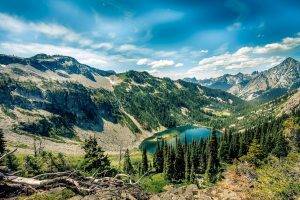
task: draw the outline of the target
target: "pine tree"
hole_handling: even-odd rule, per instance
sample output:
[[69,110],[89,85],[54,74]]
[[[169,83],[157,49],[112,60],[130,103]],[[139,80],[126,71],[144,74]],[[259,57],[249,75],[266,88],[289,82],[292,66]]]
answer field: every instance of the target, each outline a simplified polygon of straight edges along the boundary
[[185,179],[186,181],[190,181],[191,166],[189,165],[191,165],[189,152],[188,150],[185,154],[185,162],[184,160],[185,164]]
[[68,164],[68,163],[64,154],[60,152],[59,154],[58,152],[57,159],[57,163],[58,161],[57,165],[58,171],[65,171],[69,169],[70,167]]
[[16,156],[13,154],[8,154],[6,157],[5,164],[10,170],[14,171],[18,170],[19,166],[19,163]]
[[173,161],[174,155],[173,151],[171,147],[169,148],[166,144],[164,151],[164,175],[166,179],[171,181],[174,175],[173,172],[174,174],[174,168]]
[[142,154],[142,162],[141,171],[143,175],[145,173],[148,172],[148,163],[147,152],[145,148],[144,147]]
[[239,151],[238,156],[240,157],[246,154],[248,150],[247,145],[248,147],[247,135],[251,133],[247,132],[247,130],[243,133],[241,133],[241,135],[239,143]]
[[157,146],[156,151],[153,157],[153,162],[154,168],[155,168],[157,173],[161,173],[163,172],[164,160],[163,152],[164,150],[163,151],[164,146],[164,142],[162,142],[162,147],[159,143],[161,142],[157,142]]
[[211,182],[215,182],[216,180],[216,175],[218,174],[220,165],[218,157],[218,144],[215,130],[213,130],[212,133],[210,140],[208,144],[208,162],[206,172],[206,176],[207,180]]
[[[88,172],[96,172],[97,170],[98,174],[100,174],[105,170],[108,170],[110,167],[110,162],[107,156],[108,155],[104,155],[104,152],[100,146],[99,146],[95,137],[90,137],[89,139],[85,140],[83,147],[83,148],[85,151],[85,153],[83,163],[83,169]],[[102,175],[105,175],[103,172]]]
[[123,170],[125,173],[129,174],[133,174],[134,172],[134,171],[131,161],[129,151],[130,150],[126,149],[124,157]]
[[288,153],[289,149],[288,148],[288,143],[285,139],[282,133],[280,132],[279,132],[277,137],[276,140],[275,147],[272,152],[272,154],[273,154],[278,157],[286,157]]
[[262,158],[263,160],[263,155],[264,157],[262,150],[261,145],[259,144],[257,139],[253,139],[252,143],[250,144],[249,149],[247,155],[243,156],[241,159],[251,163],[257,166],[260,165],[261,161]]
[[190,175],[189,179],[190,177],[190,182],[192,182],[192,184],[195,180],[195,168],[193,162],[191,165]]
[[181,141],[177,141],[176,144],[176,148],[174,166],[174,177],[172,177],[176,180],[180,180],[184,179],[184,171],[185,167],[184,156],[184,152],[183,145],[179,142]]
[[220,160],[224,162],[228,162],[229,160],[229,146],[226,139],[227,137],[227,135],[226,130],[224,134],[221,138],[219,147],[218,152],[218,156]]
[[229,156],[231,160],[232,160],[238,157],[239,151],[239,145],[240,147],[239,140],[239,133],[236,133],[232,135],[229,149]]
[[4,139],[4,135],[2,129],[0,129],[0,155],[4,154],[6,150],[6,141]]

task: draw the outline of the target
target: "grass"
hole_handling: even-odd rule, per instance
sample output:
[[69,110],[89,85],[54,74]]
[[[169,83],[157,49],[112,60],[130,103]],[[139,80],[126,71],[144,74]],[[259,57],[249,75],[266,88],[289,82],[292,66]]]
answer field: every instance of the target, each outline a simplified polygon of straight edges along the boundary
[[164,187],[170,184],[164,177],[165,176],[161,173],[157,174],[156,174],[145,177],[141,180],[140,184],[143,189],[147,192],[152,193],[159,193],[164,191]]

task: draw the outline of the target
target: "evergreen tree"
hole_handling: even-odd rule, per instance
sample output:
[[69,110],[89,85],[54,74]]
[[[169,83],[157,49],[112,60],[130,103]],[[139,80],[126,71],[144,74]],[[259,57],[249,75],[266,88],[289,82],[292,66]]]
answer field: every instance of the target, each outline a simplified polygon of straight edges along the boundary
[[224,135],[222,135],[220,142],[219,148],[218,151],[218,156],[220,160],[224,162],[228,162],[229,160],[229,146],[226,139],[228,136],[227,137],[227,132],[225,131]]
[[174,169],[173,160],[174,156],[175,158],[174,153],[171,147],[170,148],[166,146],[164,152],[164,175],[166,179],[171,181],[174,175],[173,172],[174,174]]
[[184,151],[183,145],[179,142],[181,141],[177,141],[176,144],[174,165],[174,177],[172,177],[176,180],[180,180],[184,179],[185,171]]
[[6,157],[5,164],[10,170],[15,171],[19,168],[19,163],[15,155],[13,154],[8,154]]
[[0,131],[0,155],[4,154],[6,150],[6,141],[4,139],[4,134],[1,128]]
[[58,171],[65,171],[69,169],[70,167],[67,162],[66,159],[65,155],[64,154],[60,152],[59,154],[58,152],[57,159],[57,167]]
[[247,141],[247,134],[251,134],[246,131],[243,133],[241,133],[241,135],[239,143],[239,151],[238,156],[240,157],[246,154],[248,150],[247,147],[248,146]]
[[123,171],[128,174],[133,174],[134,172],[134,171],[131,161],[129,151],[130,150],[126,149],[124,157]]
[[186,181],[190,181],[191,166],[189,165],[191,165],[189,152],[188,150],[185,154],[185,162],[184,160],[185,164],[185,179]]
[[159,141],[158,143],[157,141],[157,146],[156,151],[153,157],[153,162],[154,168],[155,168],[157,173],[161,173],[163,172],[164,162],[164,158],[163,154],[164,148],[163,150],[164,146],[164,142],[163,141],[161,146]]
[[190,178],[190,182],[192,182],[192,184],[195,180],[195,170],[194,163],[191,163],[190,177],[188,178]]
[[239,140],[239,133],[234,133],[236,134],[232,134],[231,141],[230,140],[229,154],[229,158],[232,160],[238,157],[239,153],[239,145],[240,147]]
[[144,147],[142,154],[142,162],[141,171],[143,175],[145,173],[148,172],[148,163],[147,152],[145,148]]
[[263,154],[261,146],[258,142],[257,139],[253,139],[252,143],[250,145],[247,155],[243,156],[241,159],[251,163],[257,166],[260,165],[261,161],[263,158]]
[[[98,174],[102,174],[100,173],[105,171],[103,170],[108,170],[109,172],[110,166],[110,162],[107,156],[108,155],[104,155],[104,152],[100,146],[99,146],[95,137],[90,137],[89,139],[85,140],[83,147],[85,153],[83,161],[83,169],[88,172],[98,172]],[[102,175],[105,175],[103,172]]]
[[285,139],[282,133],[280,132],[279,132],[277,137],[276,140],[275,147],[272,152],[272,154],[273,154],[278,157],[286,157],[288,153],[289,149],[288,148],[288,143]]
[[208,144],[208,162],[206,172],[206,178],[211,182],[215,182],[216,180],[216,175],[218,174],[220,165],[218,157],[218,144],[215,130],[213,130],[212,133],[210,140]]

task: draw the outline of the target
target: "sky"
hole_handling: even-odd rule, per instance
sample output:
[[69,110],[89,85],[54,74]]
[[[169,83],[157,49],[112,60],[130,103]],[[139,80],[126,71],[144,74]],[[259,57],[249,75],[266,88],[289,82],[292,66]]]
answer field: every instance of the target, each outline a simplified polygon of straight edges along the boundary
[[130,70],[146,71],[155,76],[177,79],[187,77],[194,77],[201,79],[220,76],[226,73],[235,74],[239,72],[248,73],[265,70],[279,63],[288,56],[300,60],[300,0],[293,0],[206,0],[78,0],[0,0],[0,53],[25,57],[30,57],[39,53],[67,55],[75,58],[80,62],[101,69],[122,72]]

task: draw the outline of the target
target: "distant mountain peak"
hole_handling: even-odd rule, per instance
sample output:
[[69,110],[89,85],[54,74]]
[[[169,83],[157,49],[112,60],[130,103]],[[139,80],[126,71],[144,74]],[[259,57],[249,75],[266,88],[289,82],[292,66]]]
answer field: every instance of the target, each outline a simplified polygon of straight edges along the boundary
[[281,64],[284,64],[295,63],[295,64],[299,62],[295,59],[291,57],[288,57],[284,60],[283,60]]

